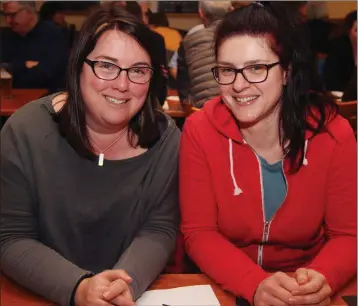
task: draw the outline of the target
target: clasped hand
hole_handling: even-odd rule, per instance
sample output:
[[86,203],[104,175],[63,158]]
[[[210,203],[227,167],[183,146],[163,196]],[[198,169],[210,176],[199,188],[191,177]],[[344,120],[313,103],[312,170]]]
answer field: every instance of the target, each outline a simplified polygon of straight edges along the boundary
[[278,272],[272,275],[260,283],[255,293],[254,300],[254,306],[274,306],[297,305],[303,305],[326,306],[330,305],[330,301],[331,289],[327,283],[325,277],[320,273],[311,269],[301,268],[296,271],[294,279],[283,272]]
[[135,306],[129,285],[132,281],[131,277],[123,270],[106,270],[92,277],[82,280],[77,289],[75,295],[75,306],[110,306],[114,305],[121,306]]

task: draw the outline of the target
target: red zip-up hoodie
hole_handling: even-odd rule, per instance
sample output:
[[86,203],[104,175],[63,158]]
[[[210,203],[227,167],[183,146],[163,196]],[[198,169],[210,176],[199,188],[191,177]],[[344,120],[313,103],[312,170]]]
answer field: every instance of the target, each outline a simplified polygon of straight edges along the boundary
[[236,124],[227,108],[218,97],[206,103],[203,110],[194,114],[187,119],[182,134],[180,154],[180,201],[182,217],[182,229],[187,253],[202,270],[225,289],[252,302],[254,293],[260,282],[269,276],[268,272],[277,271],[294,271],[302,266],[317,270],[325,276],[329,285],[334,293],[355,275],[357,267],[356,220],[357,155],[355,138],[349,123],[339,115],[326,126],[331,134],[323,133],[313,137],[311,133],[306,133],[304,163],[299,172],[290,175],[288,159],[284,161],[283,166],[287,189],[287,194],[281,206],[270,220],[265,220],[263,188],[260,161],[251,147],[244,142]]

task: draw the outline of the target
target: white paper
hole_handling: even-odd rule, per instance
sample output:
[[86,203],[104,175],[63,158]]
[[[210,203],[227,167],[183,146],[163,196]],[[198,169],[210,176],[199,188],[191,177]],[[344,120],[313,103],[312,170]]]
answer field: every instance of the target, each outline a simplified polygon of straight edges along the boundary
[[167,289],[151,290],[145,292],[136,302],[136,306],[161,306],[164,304],[172,306],[221,306],[215,294],[210,285],[198,285],[194,286],[179,287],[171,289]]

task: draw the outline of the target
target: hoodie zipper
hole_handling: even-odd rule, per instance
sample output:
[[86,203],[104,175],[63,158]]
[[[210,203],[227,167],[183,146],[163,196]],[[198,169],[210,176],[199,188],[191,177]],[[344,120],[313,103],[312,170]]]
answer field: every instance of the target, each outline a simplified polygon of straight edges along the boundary
[[[264,243],[266,238],[267,240],[268,238],[268,234],[269,222],[266,222],[265,216],[264,199],[263,179],[262,176],[261,162],[259,158],[254,150],[251,151],[253,151],[258,162],[259,168],[260,179],[261,199],[262,208],[264,224],[264,230],[263,232],[262,243]],[[258,257],[257,261],[258,265],[262,266],[263,254],[263,244],[260,244],[258,247]]]
[[[263,180],[262,177],[261,162],[255,151],[253,150],[254,153],[257,159],[259,166],[260,180],[261,194],[261,198],[263,217],[264,222],[263,227],[263,231],[262,242],[258,247],[258,257],[257,262],[259,266],[262,266],[263,260],[263,248],[264,244],[268,242],[269,236],[270,226],[279,209],[280,209],[282,205],[281,205],[269,221],[266,221],[265,215],[264,198]],[[284,198],[283,201],[284,202],[287,196],[288,192],[288,184],[286,176],[284,170],[283,161],[282,163],[282,171],[284,178],[286,186],[286,193]]]

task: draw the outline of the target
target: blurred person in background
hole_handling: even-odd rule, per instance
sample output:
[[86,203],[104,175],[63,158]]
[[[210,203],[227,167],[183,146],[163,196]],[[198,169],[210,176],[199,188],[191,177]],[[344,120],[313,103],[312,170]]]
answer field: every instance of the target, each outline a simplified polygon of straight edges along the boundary
[[49,92],[55,92],[61,90],[65,87],[65,77],[69,50],[68,41],[65,36],[59,28],[51,23],[40,21],[38,19],[34,1],[8,1],[3,3],[3,15],[7,23],[10,27],[10,31],[6,31],[1,35],[2,47],[1,62],[12,64],[13,80],[13,88],[44,88],[49,90]]
[[46,1],[41,5],[39,13],[40,20],[45,21],[50,21],[57,25],[58,26],[64,28],[66,28],[68,25],[65,19],[64,9],[62,3],[63,2],[55,1]]
[[[311,83],[310,88],[318,92],[324,92],[323,77],[323,71],[324,63],[328,49],[330,36],[334,27],[332,23],[327,20],[326,10],[324,10],[325,6],[325,2],[321,5],[315,4],[315,9],[313,10],[311,3],[308,1],[281,1],[280,3],[286,7],[290,12],[298,12],[302,22],[306,29],[307,33],[307,43],[311,46],[313,64],[311,71]],[[315,14],[312,14],[314,10]]]
[[344,91],[353,77],[357,70],[357,11],[353,11],[346,16],[344,20],[344,34],[341,36],[331,41],[328,55],[325,62],[324,71],[324,81],[327,90],[334,91]]
[[312,51],[320,57],[324,57],[328,53],[329,47],[329,43],[331,36],[334,31],[336,27],[329,19],[325,1],[303,1],[304,5],[301,6],[305,12],[305,17],[310,33],[311,39]]
[[66,22],[64,10],[66,10],[62,2],[56,1],[47,1],[42,4],[39,12],[39,16],[41,21],[47,21],[53,23],[61,29],[67,40],[70,48],[72,47],[76,34],[76,30],[75,25],[72,24],[70,25]]
[[183,40],[178,52],[178,60],[177,83],[180,100],[183,102],[187,101],[195,107],[201,108],[206,101],[220,94],[219,86],[212,77],[211,69],[216,63],[214,51],[213,47],[215,30],[220,21],[226,14],[232,10],[232,6],[231,1],[199,1],[199,15],[202,21],[204,27],[196,26],[194,30],[189,31]]
[[[150,29],[149,31],[150,38],[158,53],[159,57],[161,60],[162,73],[160,77],[161,81],[157,83],[157,88],[154,89],[160,104],[163,105],[165,101],[167,94],[167,90],[168,72],[166,56],[165,41],[162,35],[159,34]],[[147,5],[142,4],[142,6],[135,1],[126,1],[126,4],[124,8],[142,22],[148,26],[148,22],[147,11],[143,12],[144,9],[148,10]]]
[[[149,13],[148,18],[149,16],[149,25],[151,26],[152,30],[163,36],[165,43],[167,59],[169,61],[177,51],[182,40],[182,37],[178,30],[170,28],[168,19],[165,13],[160,12],[156,13]],[[169,67],[168,86],[170,88],[176,88],[176,72]],[[166,64],[169,66],[169,63]]]
[[157,13],[150,13],[149,16],[149,24],[154,31],[158,33],[164,37],[166,49],[173,52],[177,50],[179,47],[182,37],[178,30],[170,28],[168,19],[165,13],[159,12]]

